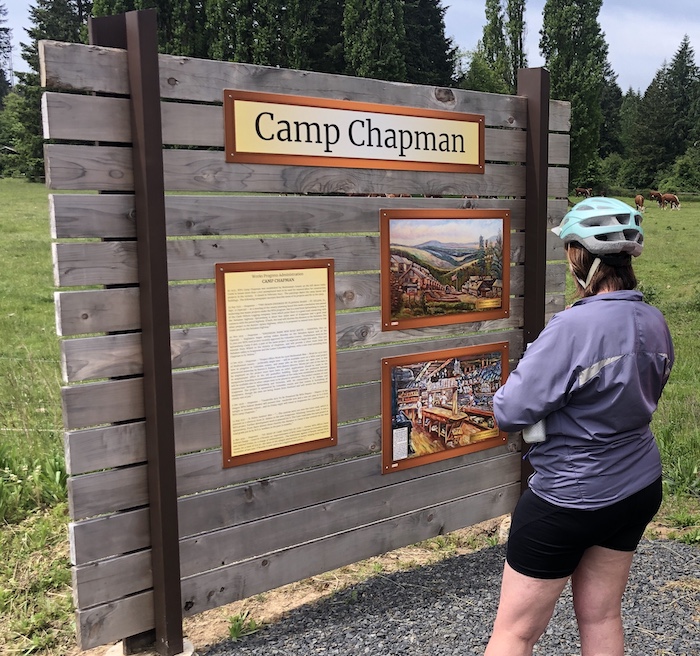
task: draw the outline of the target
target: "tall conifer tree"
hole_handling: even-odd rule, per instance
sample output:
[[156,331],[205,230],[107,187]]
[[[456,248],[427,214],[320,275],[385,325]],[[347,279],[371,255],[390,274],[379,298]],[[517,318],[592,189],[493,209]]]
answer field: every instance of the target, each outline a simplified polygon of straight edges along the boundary
[[445,36],[445,26],[444,21],[445,9],[441,5],[440,0],[405,0],[404,8],[406,81],[410,83],[440,86],[450,86],[454,81],[454,74],[456,50],[451,40]]
[[589,186],[589,182],[595,175],[601,126],[603,119],[600,104],[603,85],[603,73],[608,51],[598,20],[602,0],[579,0],[575,3],[568,0],[546,0],[543,13],[543,25],[540,35],[540,50],[551,73],[551,90],[553,98],[570,101],[572,106],[571,131],[571,186]]
[[7,25],[7,10],[4,3],[0,3],[0,104],[9,91],[12,83],[12,31]]
[[402,0],[346,0],[343,23],[343,38],[348,74],[387,80],[406,81],[406,64],[403,51],[403,44],[405,37],[405,31]]

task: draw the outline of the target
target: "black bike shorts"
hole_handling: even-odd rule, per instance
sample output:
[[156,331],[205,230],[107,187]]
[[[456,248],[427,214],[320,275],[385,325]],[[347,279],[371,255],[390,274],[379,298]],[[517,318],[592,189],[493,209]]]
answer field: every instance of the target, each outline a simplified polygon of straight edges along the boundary
[[527,576],[540,579],[551,579],[567,577],[574,572],[586,549],[593,546],[599,546],[618,551],[635,551],[646,527],[659,509],[662,498],[662,484],[660,476],[655,482],[636,493],[608,507],[592,510],[584,510],[560,507],[545,501],[528,489],[521,497],[513,513],[506,558],[509,565],[516,571]]

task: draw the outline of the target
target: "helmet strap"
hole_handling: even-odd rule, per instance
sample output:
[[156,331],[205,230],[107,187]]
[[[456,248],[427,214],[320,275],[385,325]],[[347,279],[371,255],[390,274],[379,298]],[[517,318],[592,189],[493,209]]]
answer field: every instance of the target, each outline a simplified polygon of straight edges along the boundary
[[594,275],[598,269],[601,263],[601,259],[598,257],[596,257],[593,262],[590,268],[585,282],[580,279],[581,278],[576,277],[576,279],[579,283],[585,292],[588,287]]

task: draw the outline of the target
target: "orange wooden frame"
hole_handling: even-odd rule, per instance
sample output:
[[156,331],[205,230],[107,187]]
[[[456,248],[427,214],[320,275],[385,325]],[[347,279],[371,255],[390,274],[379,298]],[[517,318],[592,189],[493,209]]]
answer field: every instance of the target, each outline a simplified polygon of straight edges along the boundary
[[[225,158],[227,163],[247,163],[352,168],[429,171],[483,174],[485,170],[485,119],[483,115],[387,105],[344,100],[318,98],[225,89],[224,97]],[[388,159],[356,158],[333,156],[315,156],[240,152],[236,152],[236,139],[234,123],[235,104],[236,100],[244,100],[291,105],[333,109],[361,111],[401,116],[440,119],[478,124],[478,164],[464,164],[435,162],[399,161]]]
[[[440,209],[432,210],[410,209],[396,209],[394,210],[380,210],[381,298],[382,330],[399,330],[432,326],[507,318],[509,314],[510,256],[510,210],[460,210]],[[417,220],[454,221],[456,234],[460,222],[469,221],[479,221],[485,219],[502,219],[502,283],[501,302],[499,307],[449,314],[416,316],[405,318],[397,318],[392,315],[391,306],[390,274],[391,268],[391,220]]]
[[[334,261],[330,259],[315,259],[313,260],[289,260],[269,262],[253,262],[219,263],[215,265],[215,284],[219,369],[219,381],[221,412],[221,432],[223,459],[223,466],[228,467],[280,457],[335,445],[337,444],[337,386],[334,277]],[[265,272],[322,268],[327,270],[328,316],[328,357],[329,375],[328,392],[330,401],[329,434],[323,438],[305,442],[300,442],[238,455],[232,455],[232,441],[236,438],[231,426],[231,411],[230,396],[231,374],[228,356],[228,327],[225,274],[229,272]]]
[[[480,356],[491,354],[500,355],[501,377],[498,387],[504,384],[508,374],[508,354],[509,346],[506,341],[489,344],[421,353],[382,359],[382,473],[386,474],[498,446],[507,442],[507,434],[499,429],[491,413],[494,427],[486,430],[487,435],[472,443],[447,448],[447,438],[440,435],[444,422],[446,433],[454,425],[466,421],[469,410],[453,413],[449,408],[441,407],[431,409],[435,416],[431,419],[429,404],[422,404],[421,409],[404,407],[406,414],[400,415],[398,411],[403,409],[398,399],[399,386],[396,382],[395,370],[405,368],[409,365],[422,365],[427,369],[430,364],[441,361],[445,363],[457,358],[462,363],[476,363]],[[394,450],[394,430],[405,426],[408,419],[411,425],[408,441],[412,440],[411,433],[418,428],[417,421],[421,423],[420,429],[425,433],[425,425],[429,434],[437,427],[437,443],[445,448],[436,452],[396,457]],[[416,387],[419,397],[428,396],[428,392]],[[476,411],[471,414],[480,414],[486,417],[490,412]],[[453,387],[453,394],[457,393]]]

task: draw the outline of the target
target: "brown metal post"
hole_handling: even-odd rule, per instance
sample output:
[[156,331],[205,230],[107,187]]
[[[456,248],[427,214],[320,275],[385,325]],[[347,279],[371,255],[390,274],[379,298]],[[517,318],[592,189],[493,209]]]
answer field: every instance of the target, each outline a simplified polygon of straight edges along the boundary
[[[173,407],[164,190],[157,40],[156,10],[145,10],[90,20],[91,44],[126,48],[130,86],[137,244],[144,375],[144,401],[145,409],[155,628],[155,650],[162,656],[173,656],[183,652],[179,541],[175,460]],[[132,638],[142,648],[148,640],[143,634]],[[125,653],[132,653],[128,637],[124,642]]]
[[[525,244],[523,337],[525,344],[531,342],[539,335],[545,324],[547,217],[550,73],[544,67],[518,70],[518,95],[527,97],[526,191]],[[528,461],[523,459],[521,469],[521,491],[527,488],[527,479],[533,470]]]

